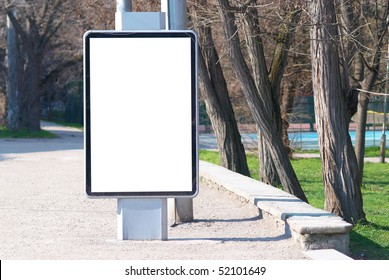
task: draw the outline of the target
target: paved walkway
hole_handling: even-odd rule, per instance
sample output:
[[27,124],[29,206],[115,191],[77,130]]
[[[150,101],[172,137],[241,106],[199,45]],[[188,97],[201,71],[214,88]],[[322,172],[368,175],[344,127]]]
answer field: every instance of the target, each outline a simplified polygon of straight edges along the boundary
[[116,199],[89,199],[85,196],[83,182],[84,174],[83,133],[78,130],[54,125],[49,123],[43,123],[43,127],[56,133],[59,137],[55,139],[38,140],[34,139],[0,139],[0,259],[269,259],[273,260],[290,259],[306,259],[297,244],[288,238],[273,225],[267,224],[259,218],[258,209],[240,201],[225,192],[200,186],[200,193],[194,200],[195,222],[169,227],[169,241],[117,241],[116,236]]

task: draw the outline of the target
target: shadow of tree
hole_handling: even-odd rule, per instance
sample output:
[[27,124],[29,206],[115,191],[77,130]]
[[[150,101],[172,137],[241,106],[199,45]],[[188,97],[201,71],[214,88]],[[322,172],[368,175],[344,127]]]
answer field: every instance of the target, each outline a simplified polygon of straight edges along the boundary
[[[389,260],[389,246],[382,246],[373,241],[358,233],[353,230],[350,233],[350,255],[353,259],[372,260]],[[388,227],[371,224],[374,227],[380,230],[388,230]]]

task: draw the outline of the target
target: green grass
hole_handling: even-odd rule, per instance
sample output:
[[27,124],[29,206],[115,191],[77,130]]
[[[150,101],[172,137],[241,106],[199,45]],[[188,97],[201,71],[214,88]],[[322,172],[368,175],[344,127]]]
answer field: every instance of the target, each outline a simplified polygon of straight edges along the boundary
[[220,165],[220,159],[217,152],[205,150],[200,150],[199,152],[199,156],[200,160],[206,161],[215,164]]
[[319,150],[315,149],[295,149],[294,148],[293,153],[302,154],[319,154]]
[[[365,150],[365,157],[379,157],[380,155],[380,147],[378,146],[374,147],[367,147]],[[312,149],[308,150],[305,150],[297,149],[293,151],[298,154],[305,154],[310,153],[315,154],[319,154],[319,150]],[[389,156],[389,149],[388,147],[385,151],[385,154],[388,158]]]
[[[379,157],[380,155],[380,147],[376,146],[378,147],[367,147],[365,150],[365,157]],[[389,157],[389,149],[386,149],[385,152],[386,157]]]
[[324,202],[324,190],[322,178],[321,167],[321,163],[320,159],[316,158],[309,158],[305,159],[298,159],[292,160],[292,164],[302,187],[307,197],[310,204],[318,208],[323,208]]
[[30,132],[26,129],[23,129],[16,132],[10,131],[8,129],[4,127],[0,127],[0,138],[42,138],[49,139],[58,137],[54,134],[48,131],[42,130],[35,132]]
[[[377,260],[382,259],[389,260],[389,164],[365,163],[364,176],[362,190],[363,193],[364,207],[368,223],[364,224],[357,224],[350,234],[350,253],[353,258]],[[302,187],[311,205],[318,208],[324,209],[324,195],[321,170],[321,161],[317,158],[291,160],[292,164],[299,179]],[[219,165],[219,161],[217,152],[205,151],[200,151],[200,159],[214,163]],[[248,162],[249,168],[254,178],[258,178],[258,161],[255,155],[248,155]]]

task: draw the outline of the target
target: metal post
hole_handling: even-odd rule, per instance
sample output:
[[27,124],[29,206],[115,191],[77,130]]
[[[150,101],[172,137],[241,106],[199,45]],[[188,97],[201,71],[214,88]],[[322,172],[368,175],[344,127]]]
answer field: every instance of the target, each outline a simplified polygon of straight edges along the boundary
[[131,12],[132,10],[132,0],[117,0],[117,4],[116,9],[117,12]]
[[[167,240],[168,236],[167,225],[167,198],[137,198],[135,199],[119,198],[117,204],[117,238],[120,240],[149,240],[154,239]],[[141,27],[143,21],[138,21],[142,15],[137,13],[136,18],[127,17],[131,14],[132,0],[117,0],[117,9],[115,17],[115,26],[116,30],[125,30],[138,29]],[[154,29],[158,30],[163,27],[158,20],[150,24],[147,19],[143,18],[145,22],[143,29],[148,30]],[[154,14],[157,19],[160,15]]]
[[[187,0],[161,0],[161,11],[165,13],[166,23],[166,30],[187,30]],[[189,222],[193,221],[193,198],[176,198],[169,201],[169,213],[170,219],[169,223],[172,224],[185,222]]]
[[161,3],[161,11],[166,13],[166,29],[171,30],[186,30],[187,28],[187,1],[185,0],[162,0]]

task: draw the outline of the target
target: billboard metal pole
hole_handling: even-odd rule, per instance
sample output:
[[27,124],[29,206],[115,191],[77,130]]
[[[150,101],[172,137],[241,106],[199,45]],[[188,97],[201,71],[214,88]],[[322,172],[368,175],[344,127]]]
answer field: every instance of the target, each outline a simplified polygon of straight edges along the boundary
[[117,6],[116,11],[119,12],[131,12],[132,10],[132,0],[117,0]]
[[[187,0],[161,0],[161,11],[165,13],[166,25],[167,30],[187,30]],[[169,223],[174,224],[176,223],[189,222],[193,221],[193,198],[174,198],[169,201],[169,214],[170,218]]]
[[[167,198],[137,198],[131,199],[123,198],[119,198],[117,204],[117,236],[119,240],[145,240],[154,239],[167,240],[168,236],[167,225]],[[130,30],[139,28],[139,18],[135,18],[133,22],[130,17],[125,17],[131,14],[132,6],[132,0],[117,0],[117,8],[115,22],[115,26],[116,30]],[[162,29],[164,26],[157,21],[153,27],[147,19],[144,21],[149,23],[142,28],[149,30],[153,29],[158,30]],[[156,17],[162,16],[157,14]]]
[[185,0],[161,0],[161,12],[165,12],[166,20],[166,29],[171,30],[186,30],[187,28],[187,1]]

